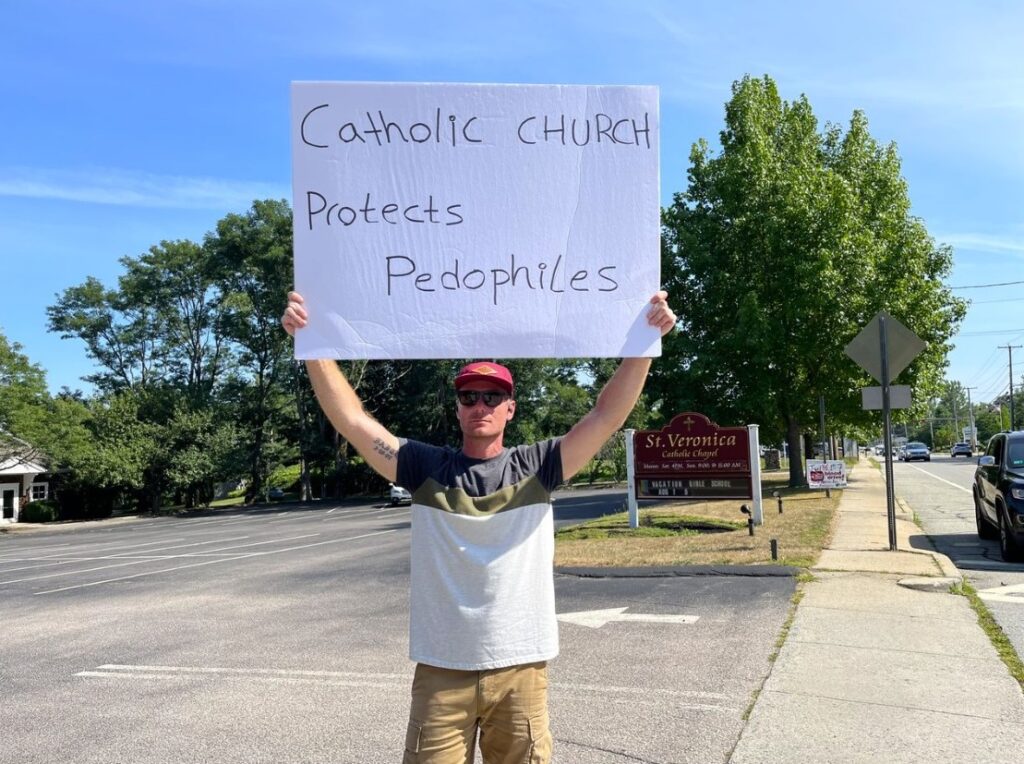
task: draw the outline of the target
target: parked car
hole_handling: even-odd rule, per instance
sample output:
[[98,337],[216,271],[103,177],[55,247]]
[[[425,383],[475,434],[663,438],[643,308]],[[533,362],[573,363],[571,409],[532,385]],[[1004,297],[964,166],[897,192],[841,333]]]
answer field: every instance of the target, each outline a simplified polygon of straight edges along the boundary
[[1006,432],[996,434],[989,442],[984,455],[978,460],[973,488],[977,531],[980,538],[999,538],[1002,558],[1006,561],[1020,561],[1024,556],[1024,472],[1024,432]]
[[917,460],[930,461],[931,454],[929,449],[924,443],[918,442],[909,442],[903,447],[900,459],[906,462]]
[[273,487],[268,490],[268,499],[283,499],[286,495],[284,490],[278,487]]
[[394,484],[390,484],[389,501],[391,506],[397,506],[403,503],[412,503],[412,497],[409,491],[401,487]]
[[879,456],[883,456],[885,453],[885,448],[884,444],[882,445],[875,445],[874,450],[875,455]]
[[973,457],[973,450],[970,444],[965,442],[959,442],[952,445],[950,452],[950,457],[953,458],[960,455],[968,457]]

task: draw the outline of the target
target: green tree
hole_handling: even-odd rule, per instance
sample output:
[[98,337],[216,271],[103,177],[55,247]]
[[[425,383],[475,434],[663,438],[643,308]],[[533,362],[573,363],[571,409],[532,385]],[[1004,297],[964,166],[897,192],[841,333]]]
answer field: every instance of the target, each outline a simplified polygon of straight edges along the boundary
[[87,355],[100,366],[100,370],[84,378],[106,392],[147,385],[162,373],[163,358],[158,315],[150,304],[138,302],[116,290],[109,290],[97,279],[90,275],[83,284],[66,289],[56,304],[47,308],[49,331],[59,332],[62,339],[78,338],[85,342]]
[[216,324],[218,302],[209,255],[201,245],[187,240],[163,241],[138,258],[122,258],[125,273],[119,278],[118,303],[139,308],[145,307],[160,331],[157,340],[162,361],[162,381],[181,390],[192,404],[201,405],[209,401],[227,358],[226,343]]
[[291,363],[292,343],[279,324],[292,280],[292,214],[286,201],[264,200],[255,202],[246,214],[229,214],[219,221],[215,232],[206,236],[205,245],[211,256],[211,271],[220,295],[219,327],[222,334],[237,350],[234,372],[227,395],[235,409],[238,423],[248,432],[247,444],[250,499],[261,495],[263,486],[279,450],[280,434],[291,425],[288,420],[295,417],[295,365]]
[[167,425],[164,440],[167,447],[163,454],[167,464],[163,465],[168,490],[187,508],[208,504],[213,500],[215,484],[226,475],[225,465],[230,465],[239,452],[240,435],[235,424],[229,421],[219,421],[213,408],[194,410],[180,403]]
[[978,433],[978,445],[984,447],[992,436],[1006,428],[1008,424],[1008,416],[1004,415],[1001,421],[1000,416],[1002,412],[1001,407],[988,404],[975,405],[975,420]]
[[[48,409],[49,397],[44,370],[36,364],[32,363],[19,343],[10,341],[0,331],[0,432],[5,432],[30,444],[40,445],[49,425]],[[24,458],[32,459],[23,446],[15,449]]]
[[650,389],[662,399],[665,415],[687,409],[699,410],[722,424],[759,422],[765,443],[785,437],[790,449],[790,483],[802,484],[801,434],[816,431],[818,397],[824,395],[831,429],[871,425],[876,419],[860,410],[859,387],[874,383],[845,356],[842,348],[883,308],[925,339],[929,346],[900,378],[927,399],[940,383],[950,340],[965,309],[942,282],[951,269],[951,249],[935,245],[921,221],[913,217],[895,145],[881,146],[869,135],[865,115],[855,111],[845,133],[833,125],[821,132],[807,98],[785,103],[768,76],[758,79],[747,77],[734,84],[717,157],[703,139],[692,147],[688,186],[663,213],[663,275],[683,329],[668,337]]

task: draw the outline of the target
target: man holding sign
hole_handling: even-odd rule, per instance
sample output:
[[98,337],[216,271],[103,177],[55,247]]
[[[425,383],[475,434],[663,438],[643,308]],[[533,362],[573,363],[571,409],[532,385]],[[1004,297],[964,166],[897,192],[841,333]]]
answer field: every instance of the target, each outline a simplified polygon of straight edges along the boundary
[[[306,360],[319,403],[334,426],[381,475],[411,491],[412,504],[410,656],[417,663],[404,761],[443,764],[472,763],[477,734],[485,762],[548,762],[552,745],[547,723],[546,662],[558,653],[552,570],[553,548],[552,489],[578,472],[623,424],[643,389],[651,361],[676,320],[662,291],[643,304],[659,283],[658,88],[613,86],[299,82],[292,85],[293,218],[296,292],[291,293],[282,324],[295,339],[296,358]],[[455,450],[397,438],[368,414],[332,359],[497,357],[624,357],[591,411],[562,438],[507,449],[503,442],[505,427],[516,411],[514,379],[504,365],[488,362],[468,364],[453,381],[463,444]]]
[[[335,428],[381,476],[406,488],[412,495],[410,657],[416,664],[404,763],[461,764],[473,761],[477,737],[485,763],[550,762],[551,736],[548,727],[546,662],[558,654],[553,578],[553,521],[550,495],[556,486],[574,476],[624,423],[643,390],[652,359],[625,358],[600,393],[593,409],[563,437],[508,449],[503,442],[505,428],[516,412],[515,383],[507,367],[491,362],[468,363],[454,379],[456,413],[462,432],[461,449],[443,448],[395,436],[365,411],[359,398],[333,360],[306,360],[317,400]],[[670,332],[677,320],[661,290],[651,298],[643,324],[656,339]],[[281,323],[293,338],[311,322],[304,297],[292,291]]]

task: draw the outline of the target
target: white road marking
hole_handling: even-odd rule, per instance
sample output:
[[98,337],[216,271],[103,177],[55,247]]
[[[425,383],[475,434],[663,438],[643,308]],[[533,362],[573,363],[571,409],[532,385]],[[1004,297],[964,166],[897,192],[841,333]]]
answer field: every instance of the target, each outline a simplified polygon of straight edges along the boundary
[[[185,537],[173,538],[138,544],[127,544],[116,542],[98,542],[108,544],[114,543],[114,546],[110,549],[93,550],[93,554],[99,553],[100,554],[110,552],[119,548],[134,549],[179,541],[184,541]],[[57,560],[61,559],[63,552],[52,555],[48,555],[45,557],[32,558],[38,560],[50,559]],[[96,542],[76,546],[75,551],[81,552],[83,547],[96,546]],[[16,562],[21,560],[13,559],[0,560],[0,562]]]
[[699,616],[691,615],[647,614],[626,614],[627,607],[557,614],[557,620],[597,629],[610,622],[625,621],[640,622],[683,624],[691,624],[699,620]]
[[[0,581],[0,585],[10,584],[78,574],[113,568],[142,564],[148,560],[138,560],[130,562],[120,563],[79,570],[65,571],[13,580]],[[267,541],[255,542],[249,544],[228,546],[206,551],[221,552],[233,549],[238,549],[267,544],[313,537],[321,534],[313,533],[282,539],[272,539]],[[177,548],[215,543],[221,543],[218,541],[209,541],[186,545],[179,545]],[[169,555],[166,559],[173,559],[185,555]],[[232,541],[241,539],[228,539]]]
[[[111,559],[141,559],[147,555],[133,555],[126,553],[119,553],[115,554],[99,556],[90,558],[65,557],[59,560],[55,557],[34,558],[38,561],[47,560],[54,560],[40,565],[33,565],[7,569],[0,572],[5,574],[20,570],[30,570],[68,564],[81,561]],[[191,547],[246,539],[250,536],[225,538],[188,544],[176,544],[146,551],[150,552]],[[18,579],[20,580],[0,581],[0,585],[8,583],[14,583],[30,579]],[[69,575],[73,572],[54,574],[55,575]],[[179,555],[161,555],[160,557],[173,557]],[[152,546],[152,544],[144,544],[143,546]],[[108,568],[117,566],[104,566]]]
[[30,552],[36,549],[49,550],[55,548],[72,546],[69,542],[64,544],[40,545],[30,546],[26,548],[22,548],[17,551],[10,551],[0,554],[0,562],[8,561],[12,556],[17,557],[23,554],[27,551]]
[[[141,573],[50,590],[35,592],[36,596],[95,586],[118,581],[126,580],[178,570],[234,561],[273,554],[335,543],[340,543],[395,532],[400,529],[392,529],[357,536],[331,540],[273,550],[245,554],[225,559],[214,560]],[[303,536],[295,538],[305,538],[310,536]],[[315,536],[321,534],[309,534]]]
[[[397,685],[408,686],[412,680],[412,673],[367,673],[347,671],[301,670],[258,668],[196,667],[146,665],[104,664],[93,669],[74,673],[76,677],[121,680],[169,680],[189,678],[313,684],[352,687],[393,687]],[[663,688],[646,688],[609,685],[592,685],[561,682],[552,688],[552,694],[627,696],[630,704],[662,705],[675,700],[673,707],[680,707],[679,701],[692,701],[681,705],[687,708],[703,709],[717,711],[733,711],[743,705],[734,697],[721,693]]]
[[348,508],[343,508],[339,507],[332,510],[328,511],[323,519],[335,511],[341,511],[347,513],[343,516],[339,515],[331,518],[332,521],[339,518],[346,519],[358,519],[366,517],[373,517],[384,514],[401,512],[410,510],[410,506],[401,506],[399,507],[385,507],[372,510],[369,510],[364,507]]
[[972,490],[940,477],[921,468],[907,463],[907,467],[914,469],[939,481],[970,494]]
[[371,673],[328,671],[255,668],[195,667],[105,664],[97,667],[95,671],[157,672],[164,673],[193,674],[250,675],[298,676],[336,678],[361,678],[411,680],[413,674],[383,673]]

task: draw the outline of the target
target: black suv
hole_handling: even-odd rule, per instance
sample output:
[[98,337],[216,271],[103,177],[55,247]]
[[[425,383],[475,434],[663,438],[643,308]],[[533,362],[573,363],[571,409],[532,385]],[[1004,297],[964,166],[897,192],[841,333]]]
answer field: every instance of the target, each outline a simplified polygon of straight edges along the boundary
[[1020,561],[1024,555],[1024,431],[997,433],[989,442],[984,456],[979,459],[975,475],[973,491],[977,528],[980,538],[999,538],[1002,557],[1007,561]]

